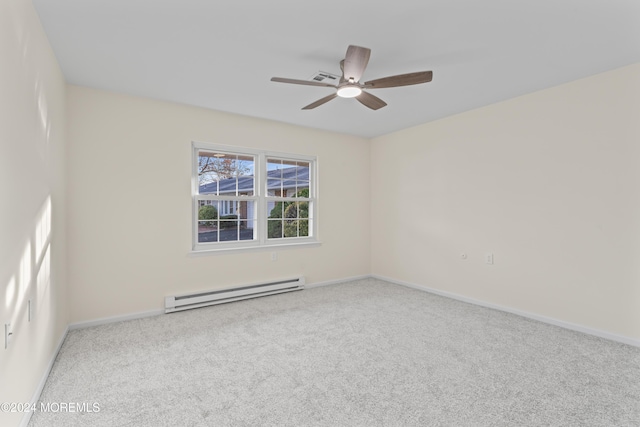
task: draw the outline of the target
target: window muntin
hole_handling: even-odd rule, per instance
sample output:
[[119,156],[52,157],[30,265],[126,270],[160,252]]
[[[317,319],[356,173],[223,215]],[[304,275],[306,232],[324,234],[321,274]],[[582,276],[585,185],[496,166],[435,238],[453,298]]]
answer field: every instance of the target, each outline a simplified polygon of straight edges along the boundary
[[193,177],[194,223],[193,251],[202,251],[315,242],[315,157],[276,154],[203,143],[193,143],[194,156]]

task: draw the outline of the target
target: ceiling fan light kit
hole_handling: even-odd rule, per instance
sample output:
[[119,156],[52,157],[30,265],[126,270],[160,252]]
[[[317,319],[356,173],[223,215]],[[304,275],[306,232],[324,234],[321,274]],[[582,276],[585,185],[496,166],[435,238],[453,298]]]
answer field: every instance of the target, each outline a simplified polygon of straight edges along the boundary
[[270,81],[285,83],[333,88],[337,91],[302,108],[304,110],[313,109],[337,97],[348,98],[355,98],[361,103],[374,111],[387,105],[383,100],[363,90],[413,85],[430,82],[433,76],[432,71],[424,71],[386,77],[365,82],[364,84],[359,83],[369,61],[371,50],[363,47],[350,45],[347,50],[345,57],[340,63],[342,74],[338,85],[316,81],[312,81],[273,77]]
[[349,84],[338,88],[337,91],[337,95],[344,98],[351,98],[359,96],[362,92],[362,89],[358,86]]

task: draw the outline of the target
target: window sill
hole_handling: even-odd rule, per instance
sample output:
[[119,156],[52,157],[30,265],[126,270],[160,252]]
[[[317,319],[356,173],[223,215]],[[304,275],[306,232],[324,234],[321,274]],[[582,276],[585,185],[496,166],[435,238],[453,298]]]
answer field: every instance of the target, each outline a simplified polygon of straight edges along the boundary
[[233,247],[218,248],[214,249],[191,250],[188,254],[189,257],[195,257],[215,255],[235,254],[242,253],[266,251],[272,251],[284,249],[289,249],[307,247],[319,247],[323,243],[319,241],[306,241],[308,242],[283,243],[255,246]]

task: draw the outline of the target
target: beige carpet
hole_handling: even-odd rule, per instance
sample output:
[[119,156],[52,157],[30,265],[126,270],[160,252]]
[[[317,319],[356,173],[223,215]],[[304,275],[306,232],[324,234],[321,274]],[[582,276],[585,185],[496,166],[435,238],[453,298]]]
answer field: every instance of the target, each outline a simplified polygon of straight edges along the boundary
[[465,426],[640,426],[640,349],[369,278],[353,282],[69,332],[40,399],[44,403],[73,402],[98,411],[34,413],[29,426]]

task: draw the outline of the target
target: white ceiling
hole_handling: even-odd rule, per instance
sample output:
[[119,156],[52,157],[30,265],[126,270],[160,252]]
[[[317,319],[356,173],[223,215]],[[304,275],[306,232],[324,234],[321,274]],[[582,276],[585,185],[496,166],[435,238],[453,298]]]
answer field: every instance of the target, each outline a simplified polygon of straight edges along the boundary
[[[640,61],[640,0],[397,0],[387,3],[368,0],[337,1],[269,0],[222,1],[210,0],[33,0],[68,83],[187,104],[365,137],[377,136]],[[378,111],[369,110],[355,100],[338,98],[313,110],[301,111],[302,107],[331,93],[332,89],[270,82],[272,76],[307,79],[319,70],[340,74],[339,63],[350,43],[373,49],[362,81],[415,71],[434,70],[433,82],[409,87],[379,89],[371,92],[389,104]]]

